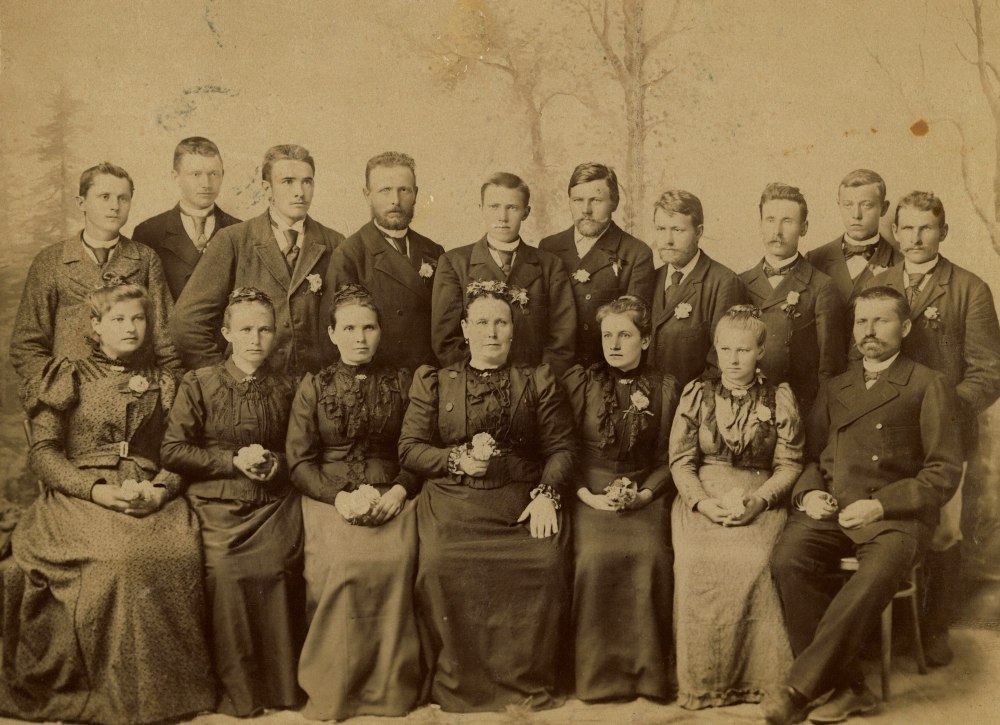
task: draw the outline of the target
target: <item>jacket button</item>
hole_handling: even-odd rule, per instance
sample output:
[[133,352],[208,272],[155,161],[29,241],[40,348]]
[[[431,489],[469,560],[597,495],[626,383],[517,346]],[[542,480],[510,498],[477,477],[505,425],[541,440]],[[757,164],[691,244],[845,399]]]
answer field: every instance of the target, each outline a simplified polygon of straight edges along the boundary
[[877,462],[879,460],[879,456],[877,455],[872,455],[871,459],[873,462]]
[[449,374],[449,378],[453,379],[457,378],[457,372],[454,371],[450,371]]
[[585,295],[585,299],[587,300],[591,300],[592,296],[589,292]]
[[877,430],[881,430],[883,428],[883,424],[879,423],[878,422],[875,426],[876,431]]
[[451,412],[454,408],[454,407],[453,403],[449,402],[445,405],[445,410],[449,412]]
[[590,328],[588,323],[584,323],[583,325],[583,329],[585,330],[589,330]]
[[399,316],[403,316],[404,314],[403,310],[401,309],[397,309],[397,315]]
[[287,328],[291,327],[290,326],[289,322],[285,321],[287,322],[283,322],[283,327],[287,329]]

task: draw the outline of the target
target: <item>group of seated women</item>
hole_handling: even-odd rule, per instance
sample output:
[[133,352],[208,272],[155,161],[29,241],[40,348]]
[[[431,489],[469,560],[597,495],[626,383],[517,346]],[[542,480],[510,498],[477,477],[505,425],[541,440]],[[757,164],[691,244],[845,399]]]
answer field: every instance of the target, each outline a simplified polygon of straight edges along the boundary
[[372,365],[381,334],[379,309],[365,288],[347,284],[334,296],[329,331],[340,361],[298,382],[267,372],[275,331],[273,304],[258,290],[243,288],[232,293],[221,330],[233,353],[223,364],[187,373],[179,384],[152,364],[149,302],[142,287],[121,284],[91,294],[93,351],[90,357],[51,365],[30,403],[32,466],[44,488],[13,534],[13,564],[3,570],[1,712],[20,717],[115,723],[147,723],[213,710],[239,716],[301,706],[309,719],[339,720],[362,714],[400,716],[428,700],[454,712],[556,707],[568,693],[586,701],[651,698],[693,708],[757,701],[785,675],[791,657],[767,556],[784,523],[783,499],[801,469],[802,439],[795,401],[787,385],[771,386],[757,371],[766,332],[754,307],[734,306],[716,327],[719,366],[680,390],[676,381],[643,363],[650,338],[650,309],[637,297],[621,297],[598,310],[606,361],[556,378],[549,368],[508,365],[513,329],[510,299],[502,282],[470,284],[463,328],[471,359],[453,367],[408,370]]

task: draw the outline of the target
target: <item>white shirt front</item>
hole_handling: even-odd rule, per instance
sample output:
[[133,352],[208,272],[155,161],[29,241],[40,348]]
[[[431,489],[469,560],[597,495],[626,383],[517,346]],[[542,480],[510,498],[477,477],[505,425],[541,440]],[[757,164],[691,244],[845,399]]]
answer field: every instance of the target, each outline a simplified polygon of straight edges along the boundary
[[521,242],[520,238],[508,243],[503,243],[493,240],[488,233],[486,237],[489,253],[499,268],[503,268],[503,261],[497,251],[510,252],[512,253],[510,264],[513,267],[517,252],[516,251]]
[[[783,269],[796,263],[800,256],[797,252],[791,257],[784,260],[779,260],[769,255],[765,255],[764,259],[771,267],[777,270]],[[783,275],[768,276],[767,279],[772,288],[776,288],[782,281]]]
[[[898,352],[886,360],[879,362],[871,361],[864,357],[862,361],[864,369],[869,372],[874,372],[881,373],[888,369],[898,357],[901,352],[897,351]],[[870,388],[878,381],[872,380],[866,382],[866,388]]]
[[120,239],[120,235],[109,241],[95,240],[89,236],[84,229],[82,236],[84,243],[84,249],[86,254],[100,267],[100,263],[92,249],[93,248],[103,248],[109,250],[108,261],[110,261],[115,252]]
[[588,237],[583,235],[574,227],[574,240],[578,256],[582,260],[586,255],[603,236],[611,225],[609,224],[601,233],[595,237]]
[[[861,255],[855,255],[845,261],[852,280],[857,278],[869,264],[869,260],[867,260]],[[860,241],[856,241],[844,235],[844,242],[852,246],[871,246],[877,243],[880,235],[877,232],[873,237]]]
[[938,263],[940,256],[936,255],[933,259],[923,263],[914,264],[904,260],[904,273],[903,280],[905,289],[910,288],[909,274],[925,274],[918,286],[917,291],[923,291],[929,282],[934,269]]
[[286,221],[272,208],[270,211],[271,226],[274,238],[283,254],[287,253],[289,245],[284,233],[285,230],[292,230],[298,232],[295,245],[301,251],[304,239],[304,219],[295,222],[290,224]]
[[697,264],[700,258],[701,253],[699,249],[694,256],[683,268],[677,269],[671,264],[667,264],[667,272],[664,287],[666,289],[672,286],[672,274],[676,271],[680,271],[682,275],[679,284],[683,282]]
[[198,238],[198,232],[192,217],[200,217],[205,219],[204,235],[207,239],[211,238],[216,226],[216,218],[214,212],[215,209],[214,204],[207,209],[202,210],[189,208],[183,201],[179,201],[179,205],[181,213],[181,220],[185,230],[192,242],[196,242]]
[[[386,229],[373,220],[373,223],[380,232],[385,236],[391,238],[396,241],[398,246],[399,241],[401,240],[405,242],[407,235],[409,229],[397,230],[390,230]],[[397,246],[396,251],[400,251]]]

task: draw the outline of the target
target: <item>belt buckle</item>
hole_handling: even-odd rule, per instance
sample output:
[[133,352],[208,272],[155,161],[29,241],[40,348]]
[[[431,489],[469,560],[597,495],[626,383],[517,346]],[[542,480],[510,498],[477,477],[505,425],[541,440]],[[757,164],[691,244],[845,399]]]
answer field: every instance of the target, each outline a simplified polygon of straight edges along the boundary
[[129,445],[128,441],[123,441],[118,444],[118,454],[120,458],[127,458],[129,455]]

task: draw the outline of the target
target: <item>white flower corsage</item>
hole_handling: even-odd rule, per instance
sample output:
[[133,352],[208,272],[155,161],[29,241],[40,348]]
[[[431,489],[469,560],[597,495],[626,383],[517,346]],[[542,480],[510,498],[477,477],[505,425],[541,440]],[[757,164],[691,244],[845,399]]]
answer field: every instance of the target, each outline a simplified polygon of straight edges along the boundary
[[428,279],[433,277],[435,271],[434,267],[431,263],[427,261],[423,261],[418,271],[419,276],[424,279]]
[[931,320],[938,320],[940,316],[937,307],[929,306],[924,310],[923,314],[926,319]]
[[511,302],[520,306],[522,310],[527,306],[529,299],[526,289],[521,287],[510,287],[509,291]]
[[624,261],[616,255],[611,255],[610,259],[612,266],[613,271],[616,277],[619,275],[624,265]]
[[689,317],[693,309],[693,307],[689,303],[683,302],[676,305],[674,309],[674,316],[679,319],[685,319]]
[[631,406],[623,412],[623,418],[629,415],[636,415],[640,414],[647,415],[653,415],[648,409],[650,402],[647,396],[641,391],[637,390],[631,394],[630,398]]
[[498,454],[496,442],[492,435],[487,432],[481,432],[474,435],[467,447],[469,455],[474,459],[481,462],[487,462],[492,458]]
[[788,292],[785,301],[781,307],[781,308],[789,318],[802,316],[797,309],[797,305],[800,299],[800,293],[795,290]]
[[591,276],[588,270],[580,268],[575,271],[573,275],[574,281],[581,284],[586,283],[590,281]]
[[636,500],[638,493],[637,484],[626,477],[622,477],[615,480],[604,489],[604,492],[608,501],[616,511],[620,512],[625,510]]
[[322,277],[317,273],[307,275],[306,280],[308,283],[310,292],[316,294],[321,292],[323,285]]
[[238,465],[244,469],[249,470],[262,475],[267,473],[271,466],[271,456],[270,451],[257,443],[240,448],[237,452],[234,458]]
[[369,484],[363,484],[353,491],[339,493],[335,500],[335,506],[337,510],[349,523],[357,525],[367,525],[372,511],[380,500],[381,496],[377,489]]
[[772,411],[767,406],[762,403],[759,403],[755,411],[757,419],[761,422],[767,422],[771,420],[772,416]]
[[141,395],[147,391],[150,386],[149,380],[142,375],[136,374],[131,377],[128,382],[128,388],[137,395]]

